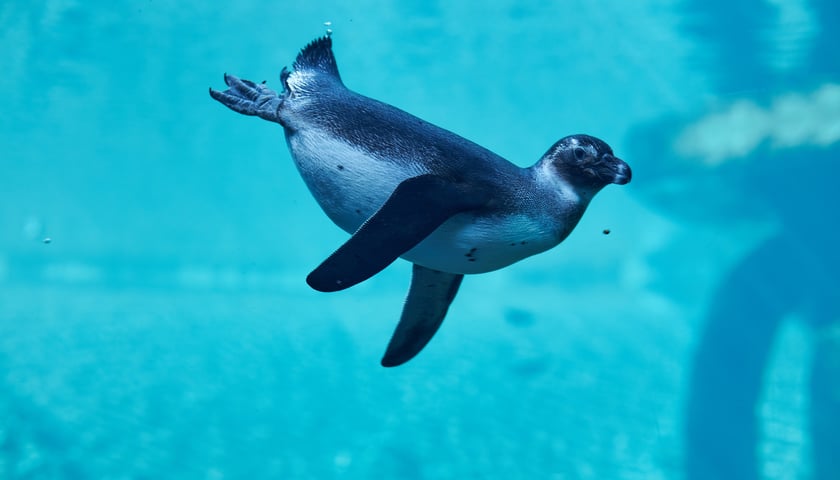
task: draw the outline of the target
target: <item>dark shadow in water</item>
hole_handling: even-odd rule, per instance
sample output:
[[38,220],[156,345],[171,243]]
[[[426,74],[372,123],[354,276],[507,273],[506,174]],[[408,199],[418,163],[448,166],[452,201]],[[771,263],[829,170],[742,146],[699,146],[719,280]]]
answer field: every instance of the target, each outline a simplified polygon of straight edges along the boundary
[[536,319],[534,313],[528,310],[514,307],[509,307],[504,309],[503,315],[506,322],[510,325],[519,328],[525,328],[533,326]]
[[[840,297],[840,229],[837,210],[840,200],[837,184],[840,177],[840,145],[778,149],[761,146],[747,156],[716,167],[702,167],[702,162],[683,161],[675,151],[663,156],[683,127],[699,119],[667,118],[640,127],[631,135],[636,149],[634,159],[649,162],[639,166],[640,173],[649,173],[647,198],[657,206],[673,212],[683,206],[682,218],[700,219],[724,228],[731,219],[757,218],[760,210],[780,223],[780,232],[757,247],[731,269],[715,291],[695,353],[688,391],[685,436],[685,464],[687,480],[729,479],[752,480],[760,478],[758,444],[759,427],[756,410],[770,353],[784,316],[797,312],[814,330],[814,354],[810,379],[810,425],[806,426],[811,438],[813,479],[840,479],[840,397],[840,340],[837,335]],[[840,82],[840,55],[836,55],[837,33],[840,29],[840,3],[832,0],[812,1],[806,5],[816,26],[809,32],[784,39],[798,65],[782,70],[770,64],[779,57],[771,42],[781,38],[773,33],[779,11],[763,0],[687,0],[683,30],[697,38],[720,92],[736,100],[748,100],[763,108],[771,108],[772,95],[809,95],[823,84]]]
[[[782,234],[771,239],[752,252],[731,271],[719,287],[708,312],[706,326],[696,350],[686,413],[686,470],[688,479],[759,479],[756,458],[758,427],[756,407],[769,354],[781,321],[785,315],[805,305],[813,305],[808,317],[816,329],[828,329],[827,323],[837,312],[826,288],[833,287],[835,293],[840,280],[827,275],[826,266],[796,238]],[[828,453],[840,451],[839,423],[840,399],[836,393],[838,368],[836,357],[840,352],[840,344],[827,339],[817,343],[811,382],[811,432],[814,449],[814,470],[818,479],[840,478],[836,455]]]

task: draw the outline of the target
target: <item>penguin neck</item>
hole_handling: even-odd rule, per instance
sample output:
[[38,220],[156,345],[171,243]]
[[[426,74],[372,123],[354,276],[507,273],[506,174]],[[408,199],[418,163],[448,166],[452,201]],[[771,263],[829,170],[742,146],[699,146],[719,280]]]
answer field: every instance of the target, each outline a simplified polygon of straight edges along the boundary
[[597,186],[581,185],[580,182],[575,182],[576,177],[573,173],[557,168],[556,164],[544,157],[530,168],[538,185],[548,192],[552,192],[563,202],[573,202],[580,207],[582,215],[584,209],[588,206],[592,199],[604,186]]

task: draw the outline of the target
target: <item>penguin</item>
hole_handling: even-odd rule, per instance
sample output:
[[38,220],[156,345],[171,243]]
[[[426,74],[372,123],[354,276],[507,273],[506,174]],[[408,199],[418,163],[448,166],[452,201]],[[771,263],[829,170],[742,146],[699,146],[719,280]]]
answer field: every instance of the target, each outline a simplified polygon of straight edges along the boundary
[[224,74],[225,91],[210,89],[211,97],[236,112],[281,124],[291,156],[304,182],[326,215],[339,227],[352,235],[307,276],[306,282],[317,291],[332,292],[346,289],[375,275],[400,257],[413,263],[410,286],[402,314],[380,363],[386,367],[400,366],[418,354],[437,332],[466,274],[477,274],[497,270],[558,245],[572,232],[595,194],[608,184],[626,185],[631,179],[631,168],[602,140],[582,133],[561,138],[532,167],[522,168],[479,145],[388,104],[358,94],[343,85],[332,49],[332,37],[328,34],[309,43],[298,53],[291,70],[284,67],[279,75],[283,88],[280,95],[266,85]]

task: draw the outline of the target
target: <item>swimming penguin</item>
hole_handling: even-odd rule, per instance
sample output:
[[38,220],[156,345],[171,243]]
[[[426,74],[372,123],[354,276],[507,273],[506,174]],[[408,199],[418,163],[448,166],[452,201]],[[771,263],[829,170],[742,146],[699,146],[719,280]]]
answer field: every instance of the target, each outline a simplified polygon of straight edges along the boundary
[[386,367],[401,365],[415,356],[430,340],[439,327],[465,275],[493,271],[554,247],[567,237],[579,221],[593,196],[607,184],[627,184],[631,178],[630,166],[615,156],[607,143],[588,135],[570,135],[556,142],[534,166],[520,168],[483,147],[399,109],[351,91],[341,82],[329,35],[313,40],[298,54],[291,71],[283,67],[280,77],[284,90],[279,95],[265,85],[225,74],[226,91],[209,90],[212,97],[236,112],[281,124],[292,158],[308,188],[330,220],[353,236],[307,276],[307,284],[321,292],[341,291],[367,279],[401,257],[413,263],[412,279],[402,315],[381,362]]

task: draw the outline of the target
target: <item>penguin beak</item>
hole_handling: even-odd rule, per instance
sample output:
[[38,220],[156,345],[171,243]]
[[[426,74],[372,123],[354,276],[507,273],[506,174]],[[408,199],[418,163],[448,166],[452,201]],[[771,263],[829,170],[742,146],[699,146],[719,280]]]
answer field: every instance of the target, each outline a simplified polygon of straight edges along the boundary
[[632,176],[632,172],[628,164],[622,160],[612,155],[607,154],[603,156],[604,163],[609,166],[609,168],[612,178],[609,183],[620,185],[624,185],[630,182]]

